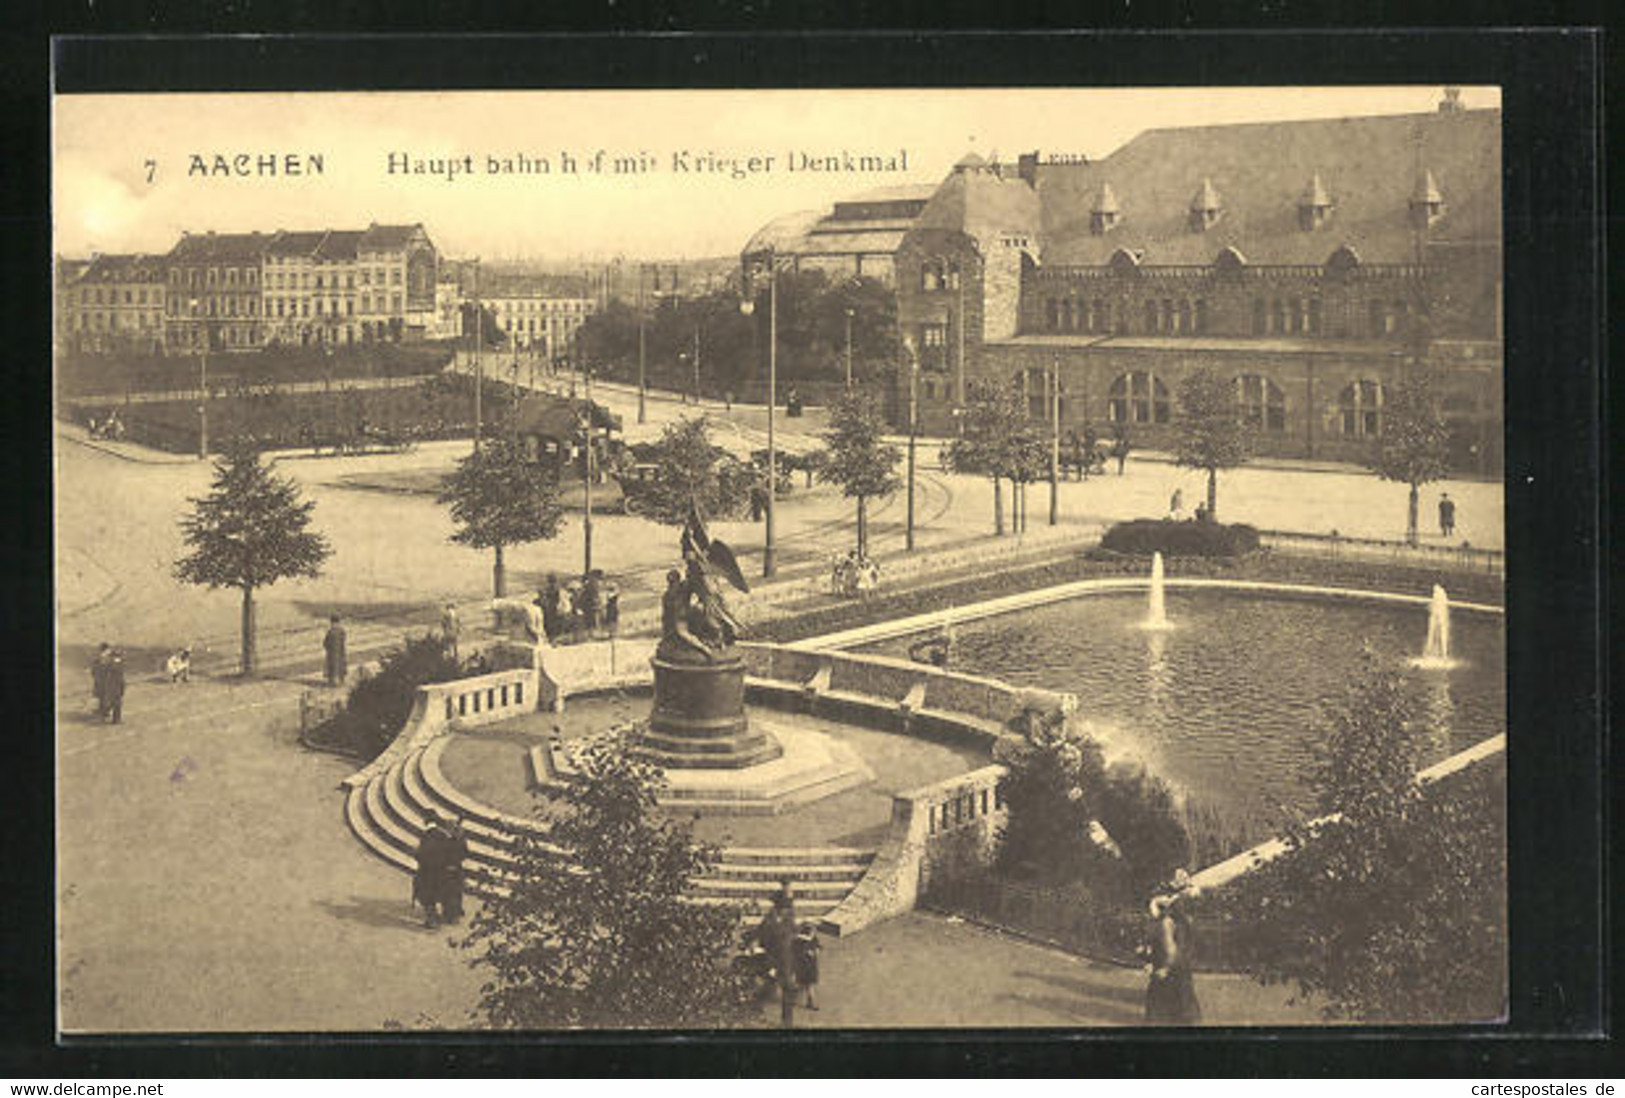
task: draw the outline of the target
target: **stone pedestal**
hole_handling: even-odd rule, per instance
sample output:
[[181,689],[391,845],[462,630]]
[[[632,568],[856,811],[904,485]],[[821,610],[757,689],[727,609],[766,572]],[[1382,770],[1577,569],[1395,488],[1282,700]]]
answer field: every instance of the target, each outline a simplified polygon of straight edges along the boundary
[[654,703],[646,731],[640,736],[640,753],[668,769],[738,769],[777,759],[784,752],[779,742],[764,730],[752,730],[744,707],[744,663],[737,654],[729,654],[712,663],[688,663],[673,661],[658,653],[651,661],[654,669]]

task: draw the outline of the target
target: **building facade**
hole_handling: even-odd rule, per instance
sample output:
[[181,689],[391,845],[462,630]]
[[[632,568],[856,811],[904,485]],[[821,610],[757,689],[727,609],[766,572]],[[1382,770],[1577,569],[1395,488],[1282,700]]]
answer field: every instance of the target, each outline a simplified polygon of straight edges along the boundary
[[970,388],[989,381],[1016,385],[1035,416],[1050,418],[1058,404],[1061,430],[1123,431],[1136,446],[1170,446],[1179,382],[1197,369],[1229,377],[1264,454],[1342,461],[1366,460],[1384,431],[1384,399],[1402,372],[1426,365],[1440,380],[1456,468],[1493,476],[1501,461],[1503,347],[1501,342],[1500,112],[1459,110],[1449,94],[1436,114],[1148,130],[1100,162],[1048,164],[1035,153],[1007,166],[966,157],[943,182],[897,250],[899,321],[914,375],[923,430],[951,435]]
[[74,272],[72,279],[64,284],[59,296],[61,345],[67,350],[101,354],[117,352],[144,354],[163,354],[166,342],[166,274],[162,257],[126,254],[94,256],[88,264]]
[[438,254],[421,225],[374,225],[362,230],[277,231],[269,234],[185,234],[166,257],[165,334],[169,348],[190,352],[201,347],[206,337],[211,351],[246,351],[269,345],[336,345],[429,338],[438,325],[436,293]]
[[165,301],[165,340],[168,350],[192,354],[206,347],[214,351],[245,351],[258,348],[264,341],[261,277],[262,258],[267,240],[265,233],[209,233],[184,235],[164,259],[167,277]]
[[597,311],[598,304],[587,281],[569,276],[487,276],[481,287],[481,305],[490,310],[515,349],[538,355],[544,360],[562,361],[574,355],[576,334],[587,318]]

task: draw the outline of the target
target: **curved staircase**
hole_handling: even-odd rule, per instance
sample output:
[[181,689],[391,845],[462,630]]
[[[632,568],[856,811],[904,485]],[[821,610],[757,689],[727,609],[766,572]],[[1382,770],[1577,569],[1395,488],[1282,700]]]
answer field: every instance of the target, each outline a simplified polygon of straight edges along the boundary
[[[515,835],[535,835],[557,859],[560,872],[571,871],[567,852],[546,842],[536,822],[477,802],[453,787],[441,771],[440,758],[451,736],[440,736],[422,747],[407,751],[348,792],[346,818],[354,835],[374,854],[407,873],[415,871],[415,851],[430,810],[460,816],[470,852],[465,864],[466,888],[482,896],[500,892],[513,871]],[[858,884],[875,856],[875,851],[841,847],[763,848],[725,848],[707,876],[695,880],[695,903],[746,904],[748,919],[768,909],[783,880],[792,881],[798,917],[820,917],[835,909]]]

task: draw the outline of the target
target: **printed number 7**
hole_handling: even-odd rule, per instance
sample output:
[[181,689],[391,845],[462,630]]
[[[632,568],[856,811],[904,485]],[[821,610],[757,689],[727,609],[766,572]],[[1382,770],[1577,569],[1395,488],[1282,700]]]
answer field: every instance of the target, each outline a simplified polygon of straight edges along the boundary
[[147,174],[146,181],[149,183],[153,182],[157,165],[155,160],[151,159],[144,160]]

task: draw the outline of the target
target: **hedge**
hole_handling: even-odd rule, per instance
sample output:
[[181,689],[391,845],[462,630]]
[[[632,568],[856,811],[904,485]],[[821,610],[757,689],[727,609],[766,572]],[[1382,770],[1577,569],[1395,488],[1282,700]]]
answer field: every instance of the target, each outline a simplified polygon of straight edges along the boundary
[[1114,524],[1102,538],[1099,547],[1110,552],[1148,556],[1159,551],[1166,557],[1238,557],[1258,550],[1260,544],[1259,533],[1254,527],[1243,524],[1224,524],[1202,521],[1183,521],[1142,519]]

